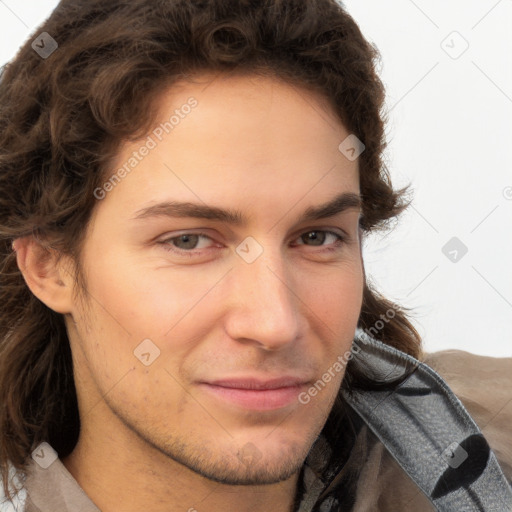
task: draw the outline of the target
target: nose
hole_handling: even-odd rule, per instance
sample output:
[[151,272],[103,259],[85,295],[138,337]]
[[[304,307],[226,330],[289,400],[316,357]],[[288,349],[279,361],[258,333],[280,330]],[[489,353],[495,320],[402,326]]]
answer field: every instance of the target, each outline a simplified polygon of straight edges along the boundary
[[228,297],[225,327],[228,335],[238,342],[255,345],[262,349],[269,351],[281,350],[294,342],[300,334],[300,314],[299,307],[301,303],[291,278],[291,273],[278,249],[271,254],[267,248],[260,257],[250,264],[240,259],[229,274],[226,293]]

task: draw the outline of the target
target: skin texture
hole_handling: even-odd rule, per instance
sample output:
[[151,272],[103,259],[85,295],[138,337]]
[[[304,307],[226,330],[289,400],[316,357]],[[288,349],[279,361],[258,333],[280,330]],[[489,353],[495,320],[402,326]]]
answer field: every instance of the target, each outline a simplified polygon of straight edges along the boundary
[[[343,156],[337,147],[349,134],[320,96],[269,77],[204,75],[173,86],[158,98],[159,125],[192,97],[199,103],[136,165],[97,205],[87,231],[82,260],[87,289],[82,301],[78,296],[71,273],[71,260],[46,257],[32,239],[17,240],[18,262],[33,293],[54,310],[65,314],[73,356],[82,430],[77,447],[63,463],[102,512],[152,510],[242,511],[291,510],[301,465],[327,418],[345,371],[338,371],[307,405],[296,400],[273,410],[254,410],[223,400],[198,383],[227,378],[255,377],[266,380],[292,374],[308,382],[297,393],[309,389],[351,346],[361,307],[363,280],[358,207],[325,219],[299,222],[300,215],[309,207],[320,205],[345,192],[359,193],[358,163]],[[134,220],[138,211],[165,200],[192,202],[236,210],[248,218],[248,224],[237,226],[216,220],[159,216]],[[112,169],[119,169],[145,140],[124,144]],[[152,363],[146,366],[133,353],[146,338],[145,353]],[[263,251],[251,264],[235,250]],[[346,235],[343,244],[324,230]],[[308,239],[308,233],[317,230],[316,241]],[[176,237],[185,233],[192,237],[185,241]]]

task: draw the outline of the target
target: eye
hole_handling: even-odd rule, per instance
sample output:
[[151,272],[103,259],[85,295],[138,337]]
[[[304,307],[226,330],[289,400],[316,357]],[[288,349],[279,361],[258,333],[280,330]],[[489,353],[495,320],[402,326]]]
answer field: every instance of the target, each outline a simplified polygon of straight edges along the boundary
[[[297,245],[310,245],[315,246],[334,245],[338,246],[345,242],[345,237],[342,235],[332,231],[322,230],[312,230],[304,233],[296,240],[300,240],[304,243],[300,243]],[[334,244],[324,244],[325,240],[334,239]]]
[[[212,240],[210,237],[202,233],[183,233],[183,234],[170,238],[166,239],[161,242],[167,250],[176,250],[172,248],[176,248],[178,251],[189,252],[193,250],[201,249],[205,248],[205,244],[201,244],[201,241],[208,240]],[[167,246],[171,245],[171,247]]]
[[[172,252],[179,256],[181,255],[191,257],[203,255],[215,247],[222,248],[222,244],[216,244],[212,238],[204,233],[185,232],[176,236],[166,238],[158,242],[166,251]],[[294,246],[301,245],[315,247],[322,247],[324,251],[332,251],[339,250],[347,241],[347,236],[342,235],[333,231],[313,229],[302,233],[295,241]]]

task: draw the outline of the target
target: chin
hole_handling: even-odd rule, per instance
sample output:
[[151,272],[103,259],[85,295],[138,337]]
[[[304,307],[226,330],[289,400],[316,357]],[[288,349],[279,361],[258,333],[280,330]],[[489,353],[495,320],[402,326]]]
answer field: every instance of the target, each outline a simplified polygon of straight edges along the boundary
[[186,444],[167,446],[161,451],[170,458],[198,474],[210,480],[226,485],[240,486],[245,485],[270,485],[285,481],[300,471],[314,440],[309,443],[309,439],[295,440],[277,438],[271,439],[271,435],[252,442],[248,436],[228,443],[208,444]]
[[188,468],[210,480],[226,485],[240,486],[245,485],[255,486],[256,485],[270,485],[285,481],[289,479],[300,470],[304,462],[306,455],[293,453],[277,453],[263,454],[258,458],[250,460],[246,457],[241,460],[237,459],[233,460],[221,456],[216,462],[212,459],[208,460],[197,461]]

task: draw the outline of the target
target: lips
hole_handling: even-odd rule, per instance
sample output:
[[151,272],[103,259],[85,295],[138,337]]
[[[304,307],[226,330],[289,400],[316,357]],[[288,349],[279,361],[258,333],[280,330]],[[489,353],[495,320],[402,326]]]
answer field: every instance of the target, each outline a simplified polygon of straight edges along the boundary
[[308,380],[294,377],[282,377],[274,379],[243,378],[231,379],[225,379],[199,383],[201,389],[218,400],[233,405],[247,409],[264,411],[284,408],[294,403],[298,403],[297,398],[299,394],[308,384]]
[[301,379],[292,377],[283,377],[279,378],[266,380],[253,378],[245,379],[228,379],[212,381],[207,383],[212,385],[234,389],[259,390],[267,390],[298,386],[308,383],[305,379]]

